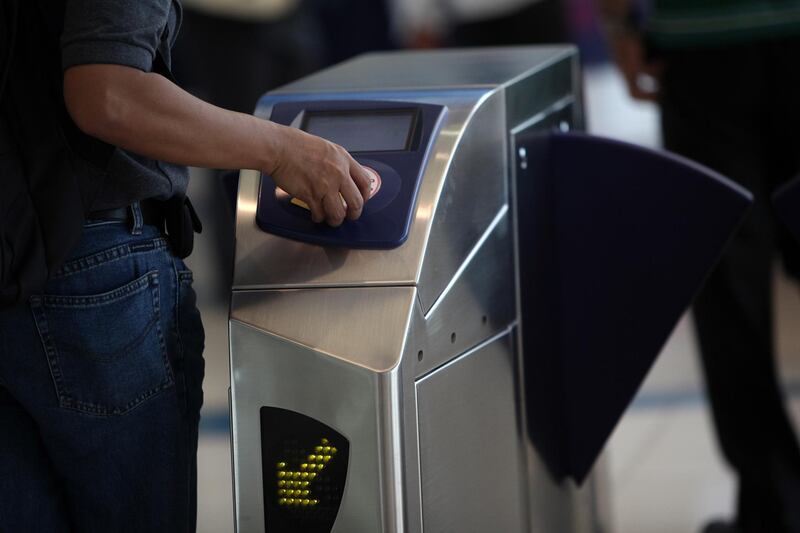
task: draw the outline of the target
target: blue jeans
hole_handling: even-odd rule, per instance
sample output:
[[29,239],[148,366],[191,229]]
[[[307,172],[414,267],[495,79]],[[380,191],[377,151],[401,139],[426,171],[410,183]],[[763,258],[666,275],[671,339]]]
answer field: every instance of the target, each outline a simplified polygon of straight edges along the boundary
[[50,279],[42,296],[33,296],[27,304],[0,310],[0,532],[190,532],[196,529],[196,452],[202,392],[204,335],[192,288],[192,274],[181,261],[170,253],[167,242],[155,227],[143,226],[139,215],[130,229],[126,222],[88,221],[82,241],[67,262]]

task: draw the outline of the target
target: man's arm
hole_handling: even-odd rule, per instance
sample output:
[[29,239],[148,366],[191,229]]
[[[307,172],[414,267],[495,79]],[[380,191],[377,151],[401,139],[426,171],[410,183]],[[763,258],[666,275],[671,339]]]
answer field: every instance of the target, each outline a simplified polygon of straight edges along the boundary
[[154,159],[201,167],[258,170],[270,174],[280,187],[309,205],[314,220],[336,226],[346,218],[357,219],[369,194],[369,174],[343,148],[307,133],[247,115],[218,108],[192,96],[161,75],[119,65],[93,64],[67,68],[64,77],[64,96],[68,111],[79,128],[89,135],[126,150]]
[[659,96],[658,87],[658,82],[661,75],[662,65],[655,63],[648,63],[646,59],[645,48],[640,29],[635,24],[633,18],[634,0],[599,0],[601,17],[606,36],[613,59],[625,79],[629,93],[632,98],[640,100],[657,101]]

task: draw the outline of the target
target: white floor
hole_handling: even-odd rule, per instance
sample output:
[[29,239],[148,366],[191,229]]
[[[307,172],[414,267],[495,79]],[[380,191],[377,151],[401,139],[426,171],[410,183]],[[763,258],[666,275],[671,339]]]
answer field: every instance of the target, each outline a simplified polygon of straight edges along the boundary
[[[731,513],[735,489],[732,478],[719,458],[703,394],[692,330],[685,318],[678,326],[640,393],[612,437],[609,446],[610,512],[614,533],[695,533],[709,518],[725,516]],[[202,533],[226,533],[232,531],[231,479],[228,435],[224,427],[228,386],[225,308],[206,306],[204,314],[208,335],[205,421],[202,429],[199,453],[199,493],[198,530]],[[615,71],[609,68],[596,68],[585,73],[588,119],[591,132],[656,147],[660,144],[657,110],[652,106],[630,102]],[[800,336],[795,326],[800,320],[800,292],[783,277],[776,284],[780,360],[785,382],[800,384]],[[201,280],[211,252],[201,238],[191,262]],[[791,402],[796,419],[800,419],[800,399],[799,395]],[[192,189],[202,196],[202,176],[197,176]]]

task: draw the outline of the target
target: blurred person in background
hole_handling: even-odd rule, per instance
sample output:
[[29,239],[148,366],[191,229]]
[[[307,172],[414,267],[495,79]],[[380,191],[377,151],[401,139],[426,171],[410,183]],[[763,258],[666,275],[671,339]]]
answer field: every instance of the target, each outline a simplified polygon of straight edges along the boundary
[[769,1],[765,0],[657,0],[645,11],[632,0],[600,0],[601,10],[613,58],[625,79],[632,98],[655,101],[660,105],[665,148],[697,161],[740,183],[755,194],[755,205],[696,300],[693,311],[711,407],[721,449],[739,479],[736,521],[709,523],[705,532],[800,533],[800,453],[794,429],[786,411],[776,369],[772,313],[772,274],[775,252],[781,252],[785,269],[796,278],[800,272],[800,256],[796,243],[778,224],[771,210],[770,197],[775,188],[800,173],[800,0]]
[[390,25],[390,14],[386,0],[305,0],[319,25],[321,41],[323,48],[322,55],[325,66],[341,62],[363,53],[380,50],[389,50],[396,47],[393,38]]
[[180,33],[173,50],[175,77],[188,91],[212,104],[245,113],[252,113],[258,98],[266,91],[308,74],[322,66],[322,45],[316,37],[313,18],[300,0],[181,0],[184,10]]
[[442,46],[454,46],[461,47],[514,45],[563,42],[568,40],[564,9],[561,0],[391,0],[395,31],[401,44],[414,48],[432,48]]

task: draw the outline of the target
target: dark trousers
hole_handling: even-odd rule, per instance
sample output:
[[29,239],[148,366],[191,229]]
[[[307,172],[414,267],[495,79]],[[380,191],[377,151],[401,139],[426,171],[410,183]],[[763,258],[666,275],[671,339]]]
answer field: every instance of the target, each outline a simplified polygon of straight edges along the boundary
[[788,272],[798,275],[798,245],[785,232],[771,211],[770,195],[775,188],[800,172],[800,40],[742,45],[728,48],[680,51],[661,54],[667,68],[662,83],[662,124],[665,147],[717,170],[753,192],[757,201],[694,304],[694,313],[708,391],[719,441],[726,459],[736,471],[739,481],[738,521],[743,531],[765,533],[800,532],[800,452],[784,403],[775,367],[771,292],[773,260],[780,251]]
[[45,294],[13,307],[0,309],[0,532],[7,533],[117,532],[190,533],[196,529],[196,457],[203,374],[203,330],[192,287],[192,275],[181,260],[171,254],[168,243],[155,227],[143,225],[139,214],[131,228],[117,221],[89,221],[77,249],[46,285]]

